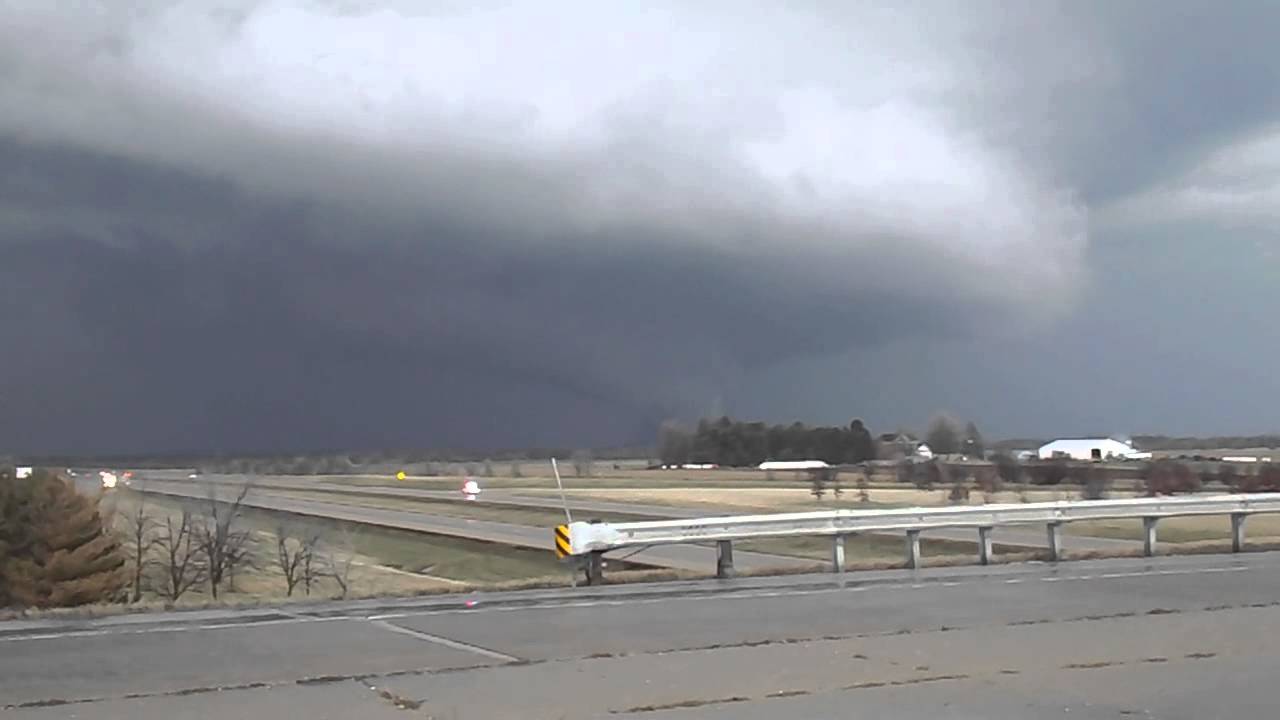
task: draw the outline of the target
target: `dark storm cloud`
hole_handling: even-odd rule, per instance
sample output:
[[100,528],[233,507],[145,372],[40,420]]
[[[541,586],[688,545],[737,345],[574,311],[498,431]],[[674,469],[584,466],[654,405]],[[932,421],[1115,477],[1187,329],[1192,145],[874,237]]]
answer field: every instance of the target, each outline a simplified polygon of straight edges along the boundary
[[992,326],[1051,325],[1074,305],[1084,283],[1089,213],[1182,202],[1182,195],[1143,196],[1199,167],[1269,122],[1277,99],[1263,17],[1191,3],[925,5],[902,10],[870,3],[795,6],[658,4],[628,11],[597,3],[480,3],[462,10],[407,1],[241,0],[214,4],[156,0],[63,8],[43,2],[9,4],[0,21],[0,330],[24,348],[0,361],[0,399],[11,411],[0,433],[31,449],[490,444],[640,441],[663,415],[704,411],[710,399],[779,363],[905,340],[966,337]]

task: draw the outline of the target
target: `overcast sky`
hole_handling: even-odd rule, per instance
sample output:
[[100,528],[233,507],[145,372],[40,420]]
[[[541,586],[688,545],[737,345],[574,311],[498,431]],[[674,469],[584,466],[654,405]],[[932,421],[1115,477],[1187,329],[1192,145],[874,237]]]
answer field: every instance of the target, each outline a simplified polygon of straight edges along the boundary
[[1280,3],[1120,2],[648,2],[452,0],[153,0],[64,3],[0,0],[0,451],[36,452],[627,444],[650,441],[659,420],[725,412],[777,421],[843,422],[860,415],[875,429],[922,426],[938,409],[976,420],[991,436],[1040,436],[1099,432],[1236,433],[1280,430],[1280,323],[1280,56],[1274,46]]

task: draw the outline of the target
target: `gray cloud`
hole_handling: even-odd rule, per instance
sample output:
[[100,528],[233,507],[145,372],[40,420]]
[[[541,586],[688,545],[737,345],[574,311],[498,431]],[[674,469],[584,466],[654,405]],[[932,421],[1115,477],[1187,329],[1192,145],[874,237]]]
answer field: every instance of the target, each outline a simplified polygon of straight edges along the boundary
[[105,447],[214,447],[636,441],[664,414],[694,412],[782,363],[980,336],[994,328],[1049,328],[1071,313],[1089,281],[1088,218],[1135,218],[1160,189],[1247,139],[1275,115],[1274,69],[1261,18],[1193,3],[1059,4],[794,5],[662,4],[625,9],[585,2],[440,4],[304,0],[114,3],[72,9],[31,0],[0,11],[0,279],[5,283],[0,332],[27,339],[27,352],[0,362],[0,399],[28,417],[0,430],[24,447],[53,447],[66,424]]

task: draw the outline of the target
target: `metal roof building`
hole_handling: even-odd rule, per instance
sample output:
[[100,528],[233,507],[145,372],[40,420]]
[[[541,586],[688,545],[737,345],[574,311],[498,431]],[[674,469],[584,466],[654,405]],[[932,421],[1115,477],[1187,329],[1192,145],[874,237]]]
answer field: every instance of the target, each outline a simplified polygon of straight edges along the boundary
[[1144,459],[1150,457],[1150,453],[1140,452],[1130,444],[1110,438],[1083,438],[1081,439],[1064,439],[1056,440],[1040,447],[1038,453],[1039,459],[1065,458],[1079,460],[1127,459]]

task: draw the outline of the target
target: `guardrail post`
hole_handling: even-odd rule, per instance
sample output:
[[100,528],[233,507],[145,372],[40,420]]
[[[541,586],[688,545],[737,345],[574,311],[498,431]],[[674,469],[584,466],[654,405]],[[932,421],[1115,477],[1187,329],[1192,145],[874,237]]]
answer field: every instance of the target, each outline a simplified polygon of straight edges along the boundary
[[588,554],[586,561],[586,567],[587,581],[588,585],[601,585],[604,583],[603,562],[603,552],[596,551]]
[[717,543],[717,561],[716,578],[732,578],[734,574],[732,547],[732,540],[719,540]]
[[993,556],[992,527],[979,527],[979,561],[981,565],[988,565],[991,563]]
[[1143,520],[1144,555],[1148,557],[1154,556],[1156,551],[1157,534],[1156,529],[1158,517],[1144,517]]
[[1233,513],[1231,516],[1232,540],[1232,551],[1238,553],[1243,551],[1245,543],[1245,521],[1248,515],[1244,513]]
[[1059,562],[1062,558],[1062,523],[1058,522],[1051,522],[1047,524],[1047,536],[1049,557],[1052,562]]
[[834,573],[843,573],[845,569],[845,534],[836,534],[833,539],[832,564]]
[[920,534],[920,530],[907,530],[906,537],[906,547],[907,553],[906,564],[908,569],[919,569],[921,557]]

